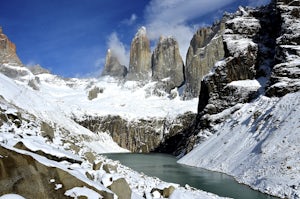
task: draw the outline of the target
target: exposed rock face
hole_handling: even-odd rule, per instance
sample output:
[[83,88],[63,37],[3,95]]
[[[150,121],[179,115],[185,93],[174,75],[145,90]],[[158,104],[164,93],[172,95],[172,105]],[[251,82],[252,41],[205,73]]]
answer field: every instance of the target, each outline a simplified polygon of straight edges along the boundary
[[44,68],[38,64],[37,65],[31,66],[28,67],[28,68],[34,75],[45,74],[50,74],[50,71]]
[[106,57],[106,60],[104,69],[102,73],[102,76],[108,75],[114,77],[122,77],[122,78],[126,76],[127,74],[127,68],[123,65],[120,64],[117,57],[114,54],[112,50],[108,49]]
[[186,61],[185,74],[185,80],[186,86],[184,94],[185,98],[189,99],[190,98],[198,97],[200,92],[201,86],[201,81],[203,77],[207,74],[217,61],[221,60],[224,56],[224,51],[222,33],[224,29],[224,23],[220,22],[211,27],[203,28],[199,29],[193,37],[191,41],[190,46],[188,50]]
[[[254,90],[246,90],[249,88],[240,89],[239,92],[235,86],[229,86],[228,84],[235,81],[246,80],[252,80],[261,75],[265,76],[268,71],[263,71],[262,74],[258,74],[260,67],[269,68],[273,58],[272,50],[270,50],[272,41],[271,30],[262,30],[262,26],[271,27],[273,26],[270,21],[264,20],[273,17],[275,21],[277,19],[269,13],[271,8],[259,10],[246,10],[240,7],[240,9],[231,20],[230,18],[226,23],[226,29],[223,38],[224,38],[225,60],[215,65],[214,72],[203,80],[199,103],[199,112],[203,111],[205,106],[208,105],[211,114],[219,112],[240,102],[247,102],[254,97],[258,87]],[[242,98],[238,92],[248,93]],[[264,58],[268,56],[268,60]],[[206,112],[209,109],[205,109]]]
[[149,79],[151,76],[151,59],[150,42],[148,38],[147,39],[146,29],[145,27],[141,27],[136,34],[131,44],[130,55],[129,72],[127,78],[131,80],[140,80]]
[[2,32],[2,28],[0,26],[0,66],[4,64],[8,64],[18,66],[22,66],[22,63],[18,57],[16,53],[16,48],[15,44],[10,41],[6,35]]
[[[20,154],[2,147],[0,147],[0,153],[2,157],[0,160],[0,194],[6,194],[13,193],[18,194],[26,198],[70,198],[64,195],[66,191],[75,187],[81,187],[85,186],[97,192],[105,198],[114,198],[114,194],[106,191],[99,191],[65,171],[61,169],[52,167],[48,167],[40,163],[30,156],[28,155]],[[63,186],[59,189],[56,189],[56,184],[60,184]],[[51,179],[55,179],[55,183],[51,183]]]
[[118,116],[95,117],[87,116],[79,121],[77,120],[78,123],[94,132],[108,132],[112,136],[113,140],[117,143],[122,147],[127,149],[133,152],[142,152],[146,153],[154,150],[164,143],[165,140],[175,135],[180,132],[187,127],[194,118],[195,114],[191,113],[187,113],[172,120],[163,118],[141,119],[134,121],[128,121]]
[[299,1],[290,1],[278,0],[277,12],[279,13],[281,22],[281,32],[280,36],[276,39],[276,59],[277,65],[275,65],[272,71],[270,86],[267,91],[267,95],[272,96],[282,96],[288,93],[292,92],[296,92],[300,90],[300,62],[299,64],[300,56],[300,5]]
[[[196,143],[200,143],[207,138],[211,134],[205,134],[207,128],[209,132],[213,132],[213,126],[224,121],[226,118],[225,113],[223,119],[219,117],[212,117],[226,109],[228,117],[239,108],[238,103],[246,103],[255,98],[266,89],[268,85],[264,83],[269,79],[274,62],[276,39],[280,31],[276,24],[279,24],[277,13],[275,11],[275,3],[268,6],[257,9],[245,9],[241,7],[234,15],[224,15],[225,29],[222,35],[224,46],[225,58],[221,61],[217,62],[209,74],[205,76],[201,83],[201,89],[199,97],[198,114],[197,118],[184,135],[179,134],[167,142],[170,147],[165,150],[169,152],[171,146],[175,150],[174,154],[178,155],[190,151]],[[199,132],[203,132],[200,136]]]
[[29,71],[23,67],[20,66],[24,66],[23,65],[16,53],[16,48],[15,44],[10,41],[6,35],[2,32],[2,28],[0,26],[0,73],[1,73],[11,78],[16,78],[20,76],[28,75]]
[[167,38],[161,37],[158,44],[153,53],[152,58],[152,76],[153,80],[157,81],[161,81],[166,91],[170,92],[172,88],[178,87],[183,84],[184,80],[184,73],[183,75],[184,65],[182,59],[180,55],[179,49],[177,41],[173,38],[169,37]]

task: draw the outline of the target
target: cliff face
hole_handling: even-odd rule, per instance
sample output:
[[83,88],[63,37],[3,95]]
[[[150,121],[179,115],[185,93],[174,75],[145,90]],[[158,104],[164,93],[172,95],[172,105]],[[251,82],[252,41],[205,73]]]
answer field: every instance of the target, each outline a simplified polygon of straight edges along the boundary
[[[268,6],[257,9],[246,9],[241,7],[237,12],[231,15],[227,15],[223,18],[225,27],[224,32],[221,36],[224,48],[224,59],[216,63],[211,69],[210,73],[203,78],[200,91],[197,120],[190,127],[179,140],[174,140],[166,141],[167,143],[172,142],[173,152],[178,155],[183,152],[187,152],[192,149],[194,144],[201,142],[207,138],[206,129],[211,129],[215,124],[224,122],[226,118],[213,117],[223,111],[237,111],[234,107],[240,103],[247,103],[261,95],[272,93],[271,91],[273,87],[272,83],[276,79],[275,75],[278,68],[282,71],[286,71],[289,67],[272,67],[279,61],[274,59],[275,53],[277,57],[285,56],[285,52],[279,52],[278,49],[282,49],[282,45],[278,44],[278,38],[281,38],[282,32],[280,29],[280,12],[275,11],[279,8],[273,3]],[[288,73],[285,73],[286,77],[281,79],[286,80],[296,77],[297,73],[289,73],[291,77],[287,78]],[[195,37],[194,39],[205,44],[205,40]],[[292,85],[288,92],[294,92],[296,87]],[[202,30],[202,35],[208,35],[207,31]],[[199,135],[200,131],[205,133]],[[176,147],[175,141],[179,144]],[[193,49],[191,44],[190,51]],[[288,27],[288,24],[282,26]],[[297,67],[290,63],[289,65]],[[286,89],[289,87],[282,86]],[[290,35],[298,35],[294,33]],[[279,92],[281,90],[274,89]]]
[[123,65],[120,64],[117,57],[114,54],[112,50],[111,52],[110,48],[107,52],[105,65],[104,69],[102,73],[102,76],[109,75],[113,77],[125,77],[127,74],[127,68]]
[[276,60],[276,64],[272,71],[271,77],[270,86],[267,91],[267,96],[282,96],[288,93],[292,92],[296,92],[300,90],[300,61],[299,63],[300,55],[300,47],[299,49],[300,41],[300,5],[299,1],[278,0],[277,12],[280,14],[281,27],[280,36],[276,40],[276,52],[275,56]]
[[2,28],[0,26],[0,65],[1,65],[9,63],[12,65],[21,66],[22,64],[16,53],[16,48],[15,44],[10,41],[6,35],[2,32]]
[[198,97],[201,89],[201,81],[203,77],[207,74],[217,61],[221,60],[224,56],[224,50],[222,34],[224,30],[224,22],[220,22],[211,27],[203,28],[199,29],[193,37],[190,44],[187,54],[185,72],[185,78],[186,82],[184,96],[187,99]]
[[129,150],[132,152],[137,152],[148,153],[157,149],[164,145],[164,141],[176,135],[185,129],[195,117],[196,115],[192,113],[186,113],[182,115],[179,115],[176,119],[160,118],[138,119],[134,121],[128,121],[124,119],[119,116],[113,116],[99,117],[87,116],[81,119],[75,119],[79,124],[89,129],[94,132],[108,132],[112,137],[115,142],[120,146]]
[[147,28],[143,27],[141,28],[140,28],[132,41],[130,51],[130,55],[129,72],[127,78],[131,80],[140,80],[149,79],[151,75],[151,59],[150,42],[148,38],[147,39],[146,29]]
[[164,89],[169,93],[173,88],[178,87],[182,85],[184,81],[184,73],[183,75],[184,65],[182,59],[180,55],[179,48],[177,41],[173,38],[167,38],[161,37],[158,44],[153,53],[152,58],[152,77],[154,81],[160,81],[163,85]]

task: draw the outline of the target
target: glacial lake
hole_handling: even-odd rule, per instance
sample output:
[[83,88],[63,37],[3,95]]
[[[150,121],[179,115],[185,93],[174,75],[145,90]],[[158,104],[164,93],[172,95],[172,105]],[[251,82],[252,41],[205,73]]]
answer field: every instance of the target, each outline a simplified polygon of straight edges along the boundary
[[135,170],[143,173],[149,176],[155,176],[166,182],[170,182],[179,184],[183,186],[187,184],[190,186],[209,192],[214,193],[220,196],[233,198],[238,199],[276,199],[276,198],[251,189],[248,186],[237,183],[233,178],[225,174],[214,172],[199,168],[191,167],[183,165],[176,163],[177,159],[173,156],[165,154],[152,153],[150,154],[121,153],[120,153],[114,154],[102,154],[109,158],[115,160],[119,160],[122,164],[127,166]]

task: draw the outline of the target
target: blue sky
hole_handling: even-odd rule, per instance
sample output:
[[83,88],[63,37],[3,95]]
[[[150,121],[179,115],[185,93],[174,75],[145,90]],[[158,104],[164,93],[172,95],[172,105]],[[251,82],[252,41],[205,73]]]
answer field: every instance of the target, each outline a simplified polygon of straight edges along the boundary
[[113,48],[119,57],[121,63],[128,66],[129,54],[129,49],[131,41],[139,27],[146,26],[148,35],[153,46],[160,35],[172,35],[178,40],[183,58],[185,57],[186,50],[193,33],[201,26],[210,24],[215,20],[221,17],[224,11],[232,12],[236,10],[239,5],[249,6],[254,6],[267,3],[271,0],[1,0],[0,24],[4,32],[17,46],[17,53],[24,64],[29,65],[38,64],[50,70],[52,73],[67,77],[99,76],[103,67],[107,48]]

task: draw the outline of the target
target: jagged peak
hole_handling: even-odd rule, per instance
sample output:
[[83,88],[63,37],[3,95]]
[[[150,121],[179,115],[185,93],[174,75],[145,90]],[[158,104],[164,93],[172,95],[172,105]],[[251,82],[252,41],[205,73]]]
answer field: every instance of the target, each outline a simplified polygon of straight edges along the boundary
[[159,39],[159,43],[163,43],[169,41],[176,41],[176,40],[173,36],[169,35],[171,36],[167,36],[161,35]]
[[135,36],[136,37],[146,36],[147,33],[146,28],[147,27],[144,26],[140,27]]
[[244,7],[240,6],[239,6],[238,10],[241,14],[243,16],[248,16],[249,14],[245,9]]

